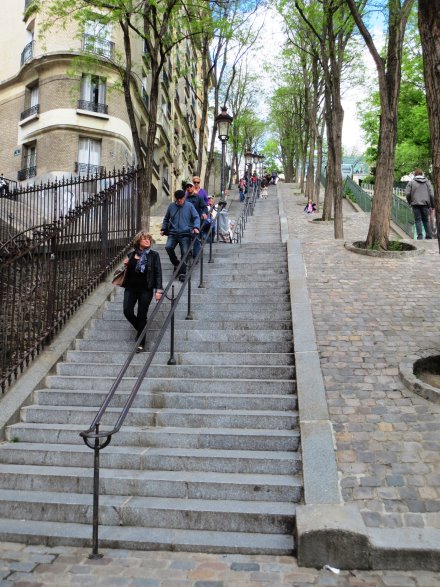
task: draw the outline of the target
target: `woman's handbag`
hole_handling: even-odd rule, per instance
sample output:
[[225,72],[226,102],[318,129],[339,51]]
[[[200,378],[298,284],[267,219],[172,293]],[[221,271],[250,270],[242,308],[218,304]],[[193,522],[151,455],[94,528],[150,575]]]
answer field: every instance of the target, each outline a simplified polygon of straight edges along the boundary
[[126,265],[125,267],[120,268],[115,271],[112,281],[112,284],[116,286],[122,286],[124,282],[126,274],[127,269]]

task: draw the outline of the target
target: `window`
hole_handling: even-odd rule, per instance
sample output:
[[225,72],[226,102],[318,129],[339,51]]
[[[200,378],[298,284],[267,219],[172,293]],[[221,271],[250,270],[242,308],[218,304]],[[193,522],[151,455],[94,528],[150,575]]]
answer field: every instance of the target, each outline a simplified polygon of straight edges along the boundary
[[20,120],[22,121],[30,117],[34,117],[39,114],[39,85],[33,85],[35,86],[26,88],[25,101],[25,109],[20,116]]
[[17,177],[19,181],[23,181],[30,178],[34,177],[36,174],[36,147],[35,143],[31,145],[24,145],[23,150],[22,169],[18,173]]
[[89,74],[83,74],[81,82],[81,98],[78,104],[78,108],[85,110],[107,114],[108,110],[106,103],[106,80],[98,76]]
[[102,22],[98,19],[86,22],[84,29],[83,46],[83,50],[99,54],[107,57],[112,58],[114,54],[114,43],[110,41],[112,32],[111,24]]
[[80,138],[79,141],[78,162],[75,170],[82,175],[91,175],[103,172],[103,170],[100,164],[101,156],[101,141],[89,138]]

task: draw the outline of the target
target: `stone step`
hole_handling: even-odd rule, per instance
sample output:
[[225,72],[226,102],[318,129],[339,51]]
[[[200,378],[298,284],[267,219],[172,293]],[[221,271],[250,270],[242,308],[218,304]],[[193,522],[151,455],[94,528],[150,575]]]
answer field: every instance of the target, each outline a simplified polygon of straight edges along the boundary
[[[255,342],[237,341],[195,341],[180,341],[175,350],[175,357],[182,352],[219,353],[228,352],[237,354],[250,352],[271,353],[274,349],[274,345],[272,342],[260,341]],[[122,351],[129,352],[132,348],[134,344],[133,339],[129,340],[106,340],[104,345],[101,341],[84,339],[77,339],[74,344],[75,349],[83,351],[93,351],[97,350],[108,351]],[[276,342],[276,351],[282,353],[292,353],[294,349],[293,340],[288,341],[281,341]],[[166,334],[159,348],[164,352],[169,349],[170,343],[170,336]],[[153,347],[153,341],[147,341],[145,347],[147,350]]]
[[[302,499],[302,479],[297,475],[275,475],[261,474],[185,471],[110,469],[100,468],[100,494],[111,496],[123,495],[128,496],[215,500],[237,500],[281,502],[290,501],[297,503]],[[0,464],[0,490],[54,492],[88,494],[93,493],[93,469],[81,467]],[[90,450],[89,460],[93,461],[93,454]]]
[[[299,418],[296,411],[240,410],[196,410],[172,409],[136,408],[132,407],[127,415],[125,422],[127,426],[183,427],[196,428],[215,426],[225,428],[238,428],[292,430],[297,424]],[[77,406],[46,406],[32,405],[21,408],[21,418],[22,422],[35,423],[54,424],[58,423],[67,424],[80,424],[86,427],[92,420],[97,410],[97,407]],[[121,411],[117,408],[108,408],[102,420],[103,426],[113,426]]]
[[[235,500],[214,500],[156,497],[139,497],[102,495],[100,499],[99,516],[102,525],[154,527],[212,531],[281,533],[292,533],[294,526],[295,504],[282,502]],[[76,523],[80,519],[86,524],[92,524],[92,496],[87,494],[52,492],[0,490],[0,517],[41,521],[62,522]]]
[[[169,365],[160,365],[153,362],[149,368],[148,373],[148,378],[175,378],[184,379],[188,378],[239,379],[293,379],[295,375],[295,367],[278,365],[271,366],[245,365],[187,365],[183,364]],[[57,374],[65,376],[116,377],[123,365],[96,363],[75,363],[63,362],[57,364],[56,369]],[[126,373],[126,377],[139,377],[143,365],[136,364],[128,367]]]
[[[260,329],[256,330],[225,330],[217,331],[206,329],[204,330],[175,330],[175,337],[176,344],[185,341],[195,341],[218,342],[222,341],[241,342],[271,342],[273,345],[272,350],[278,350],[276,343],[286,341],[292,341],[292,332],[288,330],[265,331]],[[87,337],[91,340],[107,340],[110,332],[91,329],[86,331]],[[133,331],[125,330],[122,329],[118,331],[118,340],[133,340]],[[152,329],[149,331],[151,336],[159,330]]]
[[[191,449],[197,449],[263,451],[298,451],[299,439],[299,434],[297,430],[276,430],[225,428],[214,428],[144,427],[140,428],[124,425],[118,433],[112,439],[112,445],[121,446],[129,446],[167,448],[173,447]],[[86,428],[82,425],[66,424],[41,424],[20,422],[7,427],[5,432],[7,440],[14,442],[31,442],[57,444],[74,444],[83,443],[78,434]]]
[[[258,474],[291,475],[299,473],[301,469],[301,457],[298,451],[285,452],[281,451],[225,450],[141,447],[131,446],[117,446],[110,444],[100,455],[100,465],[105,468],[180,471],[197,471],[227,473],[247,473]],[[78,436],[75,444],[8,443],[0,443],[0,462],[5,464],[26,465],[51,465],[62,467],[68,463],[68,467],[93,467],[93,462],[90,456],[92,452],[87,446],[78,443]]]
[[[275,352],[266,354],[246,352],[241,353],[223,352],[203,352],[175,352],[175,359],[177,364],[196,365],[203,365],[207,364],[216,365],[276,365],[285,366],[294,364],[294,354]],[[67,352],[66,360],[72,363],[92,363],[123,364],[127,356],[127,352],[118,352],[103,350],[98,350],[84,351],[74,350]],[[169,353],[163,352],[157,352],[154,361],[157,364],[166,364],[169,358]],[[146,355],[141,353],[134,356],[132,364],[137,365],[144,364]]]
[[[133,404],[133,408],[165,408],[188,409],[221,409],[280,410],[297,410],[297,399],[295,395],[232,394],[224,393],[207,394],[206,392],[196,393],[181,393],[163,392],[148,393],[138,392]],[[48,406],[54,405],[67,406],[88,406],[99,407],[105,400],[107,392],[95,392],[91,394],[89,391],[75,390],[40,389],[34,392],[34,400],[36,404]],[[111,403],[112,407],[122,407],[128,399],[129,391],[118,391],[113,398]]]
[[[238,394],[243,393],[248,394],[281,395],[294,393],[296,389],[296,383],[291,380],[259,380],[251,379],[245,380],[229,379],[219,379],[215,380],[200,378],[185,379],[153,378],[149,377],[142,382],[140,391],[163,392],[199,393],[203,391],[207,393],[226,393]],[[55,389],[109,391],[114,381],[114,377],[91,377],[51,375],[46,377],[46,386]],[[137,378],[132,377],[123,377],[118,389],[122,391],[132,390]]]
[[[294,548],[293,534],[278,534],[185,530],[161,528],[119,527],[116,533],[114,526],[101,525],[99,529],[99,538],[100,548],[174,551],[206,552],[211,553],[286,555],[292,555]],[[91,548],[91,529],[89,525],[76,523],[46,522],[18,519],[11,520],[4,518],[0,520],[0,540],[29,544],[65,545]]]

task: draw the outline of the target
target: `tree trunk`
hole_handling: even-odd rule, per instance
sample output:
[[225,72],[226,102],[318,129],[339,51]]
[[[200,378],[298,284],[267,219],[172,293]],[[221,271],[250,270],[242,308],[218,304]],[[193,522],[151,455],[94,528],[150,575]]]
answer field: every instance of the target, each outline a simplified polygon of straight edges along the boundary
[[391,208],[390,203],[393,191],[395,146],[396,142],[396,123],[395,118],[392,113],[385,113],[382,108],[379,136],[379,146],[377,164],[376,179],[370,219],[370,224],[366,244],[367,247],[379,247],[386,250],[389,243],[390,221]]
[[[440,217],[440,103],[439,99],[440,93],[440,72],[439,68],[440,60],[440,0],[419,0],[419,27],[423,53],[425,83],[430,129],[432,150],[432,172],[435,195],[436,218],[438,228]],[[440,252],[440,232],[437,227],[439,246]]]
[[307,174],[306,183],[306,188],[305,195],[308,201],[309,199],[313,200],[314,192],[314,162],[315,140],[315,131],[313,125],[311,125],[310,139],[309,144],[309,153]]
[[202,108],[199,132],[199,139],[197,159],[197,176],[201,177],[203,162],[203,153],[205,141],[205,131],[208,113],[208,97],[210,86],[208,81],[209,77],[208,69],[209,57],[209,39],[205,36],[202,40],[202,52],[201,56],[202,66],[202,80],[204,80],[203,86],[202,103]]
[[317,164],[315,174],[315,180],[313,201],[316,203],[317,210],[319,210],[319,199],[321,188],[321,172],[323,156],[323,137],[321,131],[317,137]]

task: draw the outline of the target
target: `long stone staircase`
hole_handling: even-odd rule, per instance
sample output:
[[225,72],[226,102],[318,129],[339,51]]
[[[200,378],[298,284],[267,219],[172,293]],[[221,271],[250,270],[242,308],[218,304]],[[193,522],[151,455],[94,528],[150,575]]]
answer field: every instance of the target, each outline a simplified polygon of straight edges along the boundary
[[[292,332],[286,250],[280,239],[278,208],[274,192],[267,200],[259,200],[241,245],[217,244],[213,263],[205,265],[206,289],[193,287],[193,320],[186,320],[186,303],[177,310],[175,366],[168,366],[169,336],[165,338],[122,429],[101,453],[100,539],[102,547],[139,548],[227,552],[287,554],[294,551],[295,504],[303,499]],[[22,408],[20,421],[6,428],[7,441],[0,445],[0,539],[34,543],[85,545],[91,543],[93,454],[79,437],[79,432],[87,428],[110,387],[134,341],[134,331],[122,316],[122,291],[118,290],[84,332],[40,389],[35,390],[32,404]],[[136,355],[103,423],[111,424],[127,396],[147,355]],[[163,249],[161,253],[165,282],[170,276],[170,264]],[[152,329],[160,327],[160,317]]]

